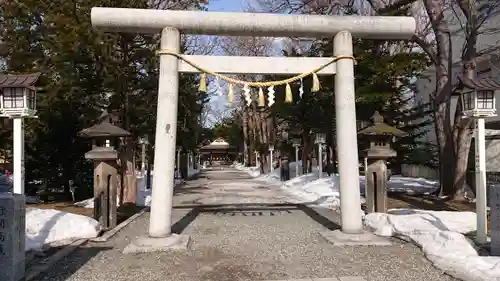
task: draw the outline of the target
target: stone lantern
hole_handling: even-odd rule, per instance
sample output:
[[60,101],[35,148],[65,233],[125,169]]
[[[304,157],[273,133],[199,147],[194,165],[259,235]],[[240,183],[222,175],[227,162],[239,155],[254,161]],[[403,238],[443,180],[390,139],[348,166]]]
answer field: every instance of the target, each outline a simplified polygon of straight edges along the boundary
[[138,139],[138,142],[141,146],[141,176],[145,176],[146,166],[146,148],[149,143],[147,136]]
[[376,212],[386,212],[387,206],[387,190],[388,174],[386,162],[388,158],[394,157],[398,154],[390,146],[391,141],[396,137],[400,137],[406,135],[406,133],[385,123],[382,117],[377,110],[372,117],[373,124],[359,131],[357,135],[367,135],[370,142],[370,147],[365,152],[367,160],[367,166],[365,176],[365,193],[367,208],[369,213]]
[[292,139],[292,145],[295,149],[295,162],[296,176],[297,178],[300,174],[299,169],[299,151],[301,144],[301,140],[299,139]]
[[273,159],[274,145],[270,144],[268,147],[268,150],[270,154],[270,172],[272,172],[274,167],[273,164]]
[[460,78],[461,86],[455,90],[462,96],[461,100],[463,109],[462,113],[464,117],[481,118],[496,116],[496,107],[495,90],[498,90],[500,84],[488,84],[480,83],[484,80],[472,80],[464,78]]
[[40,77],[40,73],[33,73],[35,74],[19,75],[0,75],[0,111],[3,116],[14,117],[34,117],[36,114],[36,89],[34,86]]
[[[486,179],[486,153],[485,130],[485,118],[496,116],[496,104],[495,91],[498,95],[500,88],[500,83],[491,78],[475,79],[471,79],[467,77],[459,77],[459,83],[454,93],[461,95],[462,109],[462,118],[472,118],[476,125],[475,132],[475,176],[476,214],[477,220],[476,242],[484,245],[487,241],[487,202]],[[491,245],[500,244],[500,237],[492,237]],[[493,206],[491,211],[493,212]]]
[[92,150],[85,153],[85,158],[93,160],[94,164],[94,218],[100,222],[101,226],[105,229],[111,229],[117,226],[117,185],[118,167],[117,162],[118,156],[118,152],[115,148],[119,142],[119,137],[127,137],[132,134],[118,127],[111,124],[107,121],[103,122],[79,132],[79,136],[85,138],[93,138]]
[[323,146],[326,142],[326,134],[322,133],[317,133],[315,137],[315,144],[319,145],[318,146],[318,164],[319,178],[322,178],[323,176],[323,152]]

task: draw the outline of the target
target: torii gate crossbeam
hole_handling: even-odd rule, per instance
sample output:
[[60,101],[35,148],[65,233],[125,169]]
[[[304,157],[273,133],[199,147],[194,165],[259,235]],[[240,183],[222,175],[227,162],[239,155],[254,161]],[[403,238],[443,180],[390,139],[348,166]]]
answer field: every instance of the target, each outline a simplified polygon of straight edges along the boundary
[[[108,8],[92,8],[91,17],[93,26],[107,31],[141,33],[161,33],[161,49],[180,53],[180,32],[191,34],[243,36],[306,37],[334,37],[334,56],[353,56],[352,36],[364,38],[391,39],[408,39],[415,34],[416,24],[413,17],[324,16],[318,15],[290,15],[259,13],[239,13]],[[179,72],[197,72],[191,68],[180,63],[177,57],[169,55],[161,55],[160,60],[157,119],[155,141],[155,151],[153,187],[149,231],[149,237],[132,243],[124,252],[139,252],[183,247],[188,244],[189,239],[180,235],[171,234],[171,212],[172,208],[174,164],[176,144],[176,131],[178,98]],[[335,73],[335,86],[337,141],[340,183],[342,231],[340,239],[344,239],[351,234],[359,242],[359,235],[363,233],[361,217],[355,103],[354,78],[354,63],[352,59],[341,59],[321,74]],[[241,65],[230,67],[235,63],[227,64],[235,58],[218,58],[218,64],[209,68],[222,70],[227,73],[240,73],[245,70]],[[271,63],[264,63],[265,58],[246,58],[252,73],[268,73]],[[297,59],[285,60],[281,58],[283,64],[275,67],[280,74],[298,74]],[[321,58],[307,59],[307,65],[320,64]],[[199,62],[215,60],[200,55],[196,60]],[[299,72],[311,70],[305,69]]]

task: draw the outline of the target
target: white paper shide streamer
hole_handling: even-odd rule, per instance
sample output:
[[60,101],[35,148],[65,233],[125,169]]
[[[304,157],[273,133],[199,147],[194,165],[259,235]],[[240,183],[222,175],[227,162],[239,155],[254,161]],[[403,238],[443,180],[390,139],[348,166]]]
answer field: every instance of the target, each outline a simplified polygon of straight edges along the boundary
[[271,107],[275,102],[275,95],[274,86],[270,86],[269,88],[268,86],[268,106]]
[[251,96],[250,93],[250,89],[248,85],[249,84],[245,84],[243,88],[243,93],[245,100],[247,104],[247,106],[250,106],[252,102]]

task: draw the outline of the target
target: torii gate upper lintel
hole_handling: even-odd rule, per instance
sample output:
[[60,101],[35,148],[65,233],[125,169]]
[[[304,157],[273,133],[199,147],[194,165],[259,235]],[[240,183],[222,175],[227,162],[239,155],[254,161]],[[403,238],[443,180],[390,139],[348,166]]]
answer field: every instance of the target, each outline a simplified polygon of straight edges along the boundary
[[[161,49],[171,52],[180,52],[180,34],[226,35],[231,36],[307,37],[334,37],[334,56],[353,56],[352,37],[384,39],[409,39],[414,35],[416,28],[415,18],[409,17],[328,16],[314,15],[290,15],[259,13],[246,13],[183,11],[93,7],[91,14],[92,26],[112,32],[155,33],[161,32]],[[177,57],[170,55],[161,55],[160,62],[158,104],[155,144],[154,175],[150,218],[149,237],[133,243],[126,248],[124,252],[147,251],[169,247],[187,246],[188,237],[171,234],[172,221],[171,216],[174,179],[179,72],[197,72],[197,70],[182,64]],[[363,229],[361,220],[357,139],[354,82],[354,61],[350,59],[341,59],[317,74],[335,74],[335,100],[338,158],[339,163],[342,231],[336,238],[349,240],[349,234],[355,235],[355,240],[359,241]],[[304,66],[303,62],[309,66],[317,66],[324,62],[324,58],[281,58],[243,57],[248,67],[235,61],[238,57],[217,57],[217,61],[207,56],[189,56],[200,63],[210,61],[212,71],[230,73],[247,73],[246,68],[252,73],[268,73],[272,71],[281,74],[300,74],[299,68]]]

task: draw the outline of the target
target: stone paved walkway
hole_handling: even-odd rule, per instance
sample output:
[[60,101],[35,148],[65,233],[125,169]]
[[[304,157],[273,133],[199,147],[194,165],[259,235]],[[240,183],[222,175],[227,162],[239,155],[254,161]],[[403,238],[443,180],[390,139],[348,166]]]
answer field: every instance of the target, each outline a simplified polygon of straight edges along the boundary
[[268,280],[365,281],[447,281],[455,279],[442,274],[427,261],[419,249],[410,244],[397,241],[390,247],[334,247],[320,236],[319,232],[338,227],[338,215],[333,211],[289,203],[296,202],[274,186],[253,180],[246,173],[227,168],[223,170],[205,171],[196,179],[190,181],[184,186],[176,190],[173,231],[191,235],[193,243],[190,251],[183,253],[154,253],[131,255],[124,255],[120,252],[134,238],[145,235],[148,228],[148,214],[143,215],[106,243],[89,243],[56,265],[47,275],[41,277],[36,281],[161,281],[247,281]]

